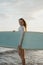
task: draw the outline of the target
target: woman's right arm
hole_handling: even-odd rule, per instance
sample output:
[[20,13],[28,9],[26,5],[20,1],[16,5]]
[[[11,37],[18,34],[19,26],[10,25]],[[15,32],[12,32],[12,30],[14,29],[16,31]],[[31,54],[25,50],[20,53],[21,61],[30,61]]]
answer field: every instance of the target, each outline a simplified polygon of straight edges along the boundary
[[23,47],[22,46],[22,44],[24,36],[24,28],[22,28],[21,32],[20,30],[21,36],[20,37],[19,46]]

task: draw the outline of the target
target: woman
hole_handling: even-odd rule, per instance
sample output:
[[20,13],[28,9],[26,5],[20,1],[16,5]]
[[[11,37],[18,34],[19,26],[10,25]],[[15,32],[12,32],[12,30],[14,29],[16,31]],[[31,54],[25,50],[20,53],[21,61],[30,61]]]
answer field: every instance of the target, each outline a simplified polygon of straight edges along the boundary
[[25,65],[25,58],[24,49],[22,47],[22,43],[25,30],[26,32],[27,30],[27,26],[25,20],[22,18],[20,18],[19,21],[20,26],[19,29],[20,34],[21,32],[20,41],[18,47],[18,52],[20,57],[22,61],[22,65]]

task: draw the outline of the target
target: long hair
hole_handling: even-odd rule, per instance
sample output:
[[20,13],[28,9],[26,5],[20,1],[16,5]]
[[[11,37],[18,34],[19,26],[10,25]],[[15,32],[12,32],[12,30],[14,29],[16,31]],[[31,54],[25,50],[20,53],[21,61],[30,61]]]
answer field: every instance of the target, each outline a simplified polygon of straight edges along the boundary
[[18,19],[21,20],[24,22],[25,31],[27,31],[27,26],[26,21],[22,18]]

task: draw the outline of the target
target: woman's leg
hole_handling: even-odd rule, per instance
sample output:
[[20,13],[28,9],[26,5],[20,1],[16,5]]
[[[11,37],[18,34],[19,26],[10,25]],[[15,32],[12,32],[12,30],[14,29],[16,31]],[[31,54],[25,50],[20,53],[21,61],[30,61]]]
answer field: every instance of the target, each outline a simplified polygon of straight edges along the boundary
[[24,50],[23,48],[21,54],[22,52],[21,57],[22,55],[21,59],[22,57],[22,64],[25,65],[25,57]]
[[24,49],[21,48],[20,47],[18,52],[20,57],[21,57],[22,63],[24,65],[25,65],[25,58]]

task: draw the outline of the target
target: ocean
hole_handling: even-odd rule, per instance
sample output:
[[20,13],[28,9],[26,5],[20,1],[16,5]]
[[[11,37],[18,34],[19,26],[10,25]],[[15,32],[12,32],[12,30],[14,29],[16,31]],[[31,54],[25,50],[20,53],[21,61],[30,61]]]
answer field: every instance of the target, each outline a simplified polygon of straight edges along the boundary
[[[12,48],[8,48],[0,47],[0,65],[22,65],[22,62],[20,57],[19,57],[17,49]],[[25,57],[26,65],[43,65],[43,50],[25,50]]]

